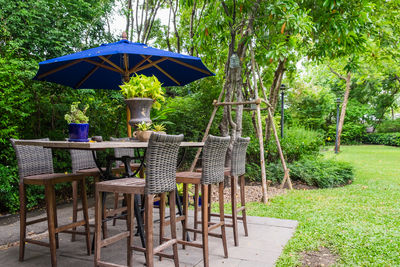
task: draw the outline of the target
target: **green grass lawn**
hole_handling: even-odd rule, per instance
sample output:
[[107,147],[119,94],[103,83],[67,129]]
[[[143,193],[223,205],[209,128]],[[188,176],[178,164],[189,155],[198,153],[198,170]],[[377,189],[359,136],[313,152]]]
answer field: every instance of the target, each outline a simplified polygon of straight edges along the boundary
[[350,162],[354,166],[355,176],[353,184],[339,188],[303,191],[295,190],[287,194],[273,198],[268,205],[253,203],[248,203],[248,214],[255,216],[265,216],[299,221],[299,225],[294,235],[285,248],[276,266],[293,266],[300,265],[300,252],[317,250],[321,246],[329,248],[333,253],[339,255],[338,265],[351,266],[400,266],[400,148],[381,146],[342,146],[342,151],[338,156],[331,152],[326,152],[325,157],[336,157],[341,160]]

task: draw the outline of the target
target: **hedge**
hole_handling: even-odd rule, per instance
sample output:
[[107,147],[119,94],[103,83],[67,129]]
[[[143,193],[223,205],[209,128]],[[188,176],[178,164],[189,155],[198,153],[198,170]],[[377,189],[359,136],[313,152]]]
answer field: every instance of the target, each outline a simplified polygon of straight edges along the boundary
[[364,136],[363,141],[364,144],[374,144],[383,145],[396,146],[400,146],[400,133],[372,133]]

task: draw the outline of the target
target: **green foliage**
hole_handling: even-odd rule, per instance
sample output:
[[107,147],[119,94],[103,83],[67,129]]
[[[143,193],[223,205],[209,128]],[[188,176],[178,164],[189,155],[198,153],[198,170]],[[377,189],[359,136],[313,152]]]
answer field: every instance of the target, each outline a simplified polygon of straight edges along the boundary
[[[285,129],[284,134],[284,138],[280,139],[282,149],[285,157],[288,162],[292,162],[300,159],[301,157],[309,155],[316,155],[319,153],[321,145],[324,145],[324,137],[320,132],[299,127],[293,127]],[[276,162],[279,160],[279,156],[275,140],[272,138],[269,142],[267,147],[268,159],[269,162]]]
[[[353,168],[349,163],[331,159],[327,160],[320,157],[306,157],[287,165],[290,170],[290,176],[292,180],[303,182],[310,186],[315,186],[319,188],[329,188],[346,185],[353,180]],[[282,166],[280,163],[273,163],[268,165],[267,170],[267,177],[274,182],[281,182],[283,178],[284,174]]]
[[334,98],[335,100],[335,95],[326,88],[322,87],[308,87],[308,85],[298,83],[294,85],[295,90],[291,90],[288,95],[288,101],[290,105],[287,111],[285,112],[289,118],[288,122],[294,125],[301,125],[308,128],[316,130],[327,130],[327,123],[335,107]]
[[128,99],[137,97],[140,98],[150,98],[154,100],[153,107],[160,110],[161,104],[159,103],[165,101],[164,94],[161,84],[158,79],[154,76],[148,77],[142,74],[140,75],[135,75],[130,78],[129,82],[124,82],[124,84],[120,86],[122,94]]
[[65,119],[68,123],[69,124],[73,123],[80,124],[84,124],[88,123],[89,119],[86,115],[85,115],[89,106],[87,103],[82,111],[79,107],[80,102],[74,102],[71,104],[70,113],[65,114]]
[[397,120],[386,120],[377,125],[375,131],[378,133],[396,133],[400,132],[400,119],[395,119]]
[[146,131],[151,130],[152,126],[152,124],[151,123],[147,123],[143,121],[141,123],[137,124],[137,127],[139,131]]
[[166,130],[166,128],[164,124],[162,123],[160,124],[153,124],[153,128],[155,132],[165,132]]
[[363,141],[364,144],[374,144],[383,145],[396,146],[400,146],[400,133],[371,133],[364,136]]

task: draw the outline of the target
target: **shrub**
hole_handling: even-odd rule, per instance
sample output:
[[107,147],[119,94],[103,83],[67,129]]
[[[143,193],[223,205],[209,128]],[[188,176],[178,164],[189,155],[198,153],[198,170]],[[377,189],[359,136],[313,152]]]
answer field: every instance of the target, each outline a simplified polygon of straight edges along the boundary
[[377,133],[396,133],[400,132],[400,119],[395,119],[397,120],[391,120],[383,121],[378,125],[377,125],[375,130],[376,130]]
[[391,146],[400,146],[400,133],[373,133],[366,135],[363,140],[363,143],[368,144],[388,145]]
[[[323,134],[317,131],[305,129],[300,127],[293,127],[285,129],[284,136],[285,137],[280,139],[283,152],[287,161],[292,162],[300,159],[301,157],[311,155],[316,155],[319,153],[321,145],[324,145],[324,139]],[[276,162],[279,160],[279,156],[275,140],[272,136],[267,147],[268,157],[268,162]]]
[[[290,178],[295,181],[300,181],[306,183],[307,185],[314,186],[321,188],[330,188],[345,185],[353,180],[353,171],[352,167],[349,163],[330,159],[329,160],[318,157],[307,157],[287,165],[290,170]],[[274,182],[281,182],[284,174],[282,166],[280,163],[272,163],[267,166],[266,170],[268,179],[272,180]],[[254,180],[260,181],[259,175],[252,179]]]
[[320,158],[305,158],[301,160],[289,165],[291,177],[294,180],[299,180],[304,182],[308,185],[312,186],[316,186],[320,188],[328,188],[335,187],[348,184],[349,182],[353,180],[353,171],[352,167],[349,163],[330,159],[328,160]]
[[[5,166],[0,164],[0,211],[13,213],[19,210],[19,182],[18,171],[17,167],[13,166]],[[30,209],[38,205],[44,198],[44,192],[43,187],[30,185],[26,187],[27,208]]]

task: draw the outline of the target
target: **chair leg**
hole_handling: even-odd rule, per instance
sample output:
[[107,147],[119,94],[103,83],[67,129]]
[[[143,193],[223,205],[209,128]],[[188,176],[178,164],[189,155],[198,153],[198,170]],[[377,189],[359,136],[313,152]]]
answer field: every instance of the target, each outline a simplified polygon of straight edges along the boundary
[[237,203],[236,199],[237,191],[237,177],[235,176],[231,176],[231,195],[232,215],[232,219],[233,231],[234,241],[234,245],[237,246],[239,245],[238,234],[238,230],[237,211]]
[[[73,223],[77,222],[77,216],[78,202],[77,197],[78,199],[78,185],[77,181],[73,181],[72,184],[72,190],[73,208],[72,221]],[[76,234],[73,233],[71,236],[71,242],[74,242],[76,239]],[[76,227],[75,227],[71,229],[74,231],[76,231]]]
[[[107,194],[104,192],[102,192],[102,216],[103,220],[106,219],[107,216],[106,201]],[[103,221],[102,224],[102,229],[103,237],[105,240],[108,236],[107,223],[107,221]]]
[[224,191],[223,193],[224,187],[224,183],[222,182],[220,183],[219,184],[219,200],[220,218],[220,222],[222,223],[221,227],[222,241],[223,245],[224,253],[225,258],[228,258],[228,252],[227,247],[225,223],[224,206]]
[[207,199],[208,213],[208,222],[212,221],[211,220],[211,206],[212,202],[211,204],[212,189],[212,185],[210,183],[208,186],[208,198],[205,199]]
[[26,232],[26,191],[25,186],[22,181],[19,185],[20,211],[20,234],[19,255],[19,261],[23,261],[24,259],[25,244]]
[[[187,242],[187,233],[186,228],[187,230],[188,211],[188,184],[184,183],[183,184],[183,213],[184,219],[182,222],[182,240],[186,240]],[[182,248],[185,249],[185,245],[182,245]],[[174,194],[176,194],[175,192]]]
[[90,237],[89,219],[88,210],[87,195],[86,191],[85,178],[82,178],[81,183],[81,195],[82,207],[83,217],[85,221],[85,230],[86,236],[85,234],[86,239],[87,253],[89,256],[91,252]]
[[134,230],[134,226],[133,224],[134,220],[133,211],[134,199],[132,194],[128,194],[127,197],[127,228],[129,232],[129,236],[127,239],[127,265],[128,267],[132,267],[133,265],[133,260],[132,255],[133,257],[131,246],[132,248],[133,242]]
[[[170,223],[171,235],[171,239],[176,240],[177,236],[176,229],[176,218],[175,213],[176,215],[176,210],[175,206],[176,204],[175,200],[176,196],[175,197],[176,193],[177,192],[173,191],[170,194],[169,204],[170,208]],[[175,267],[179,267],[178,249],[176,241],[173,245],[173,249],[174,261]],[[186,207],[186,213],[187,211],[187,201],[184,200],[184,207]],[[186,240],[186,233],[184,230],[183,239],[184,240]],[[187,192],[187,184],[184,184],[184,189],[186,185],[186,194]],[[185,197],[186,196],[184,192],[184,199]]]
[[56,245],[55,220],[54,211],[55,201],[53,192],[54,190],[54,185],[48,184],[46,185],[45,186],[45,194],[47,213],[48,228],[49,236],[49,241],[51,257],[51,263],[53,267],[57,266],[56,251]]
[[[146,266],[149,267],[153,267],[154,265],[154,259],[153,238],[153,204],[154,196],[152,195],[146,195],[145,204],[145,224],[146,246]],[[175,199],[172,200],[175,201]],[[171,218],[173,217],[172,215]]]
[[[119,197],[119,193],[115,193],[114,196],[114,209],[115,211],[118,207]],[[113,221],[113,226],[117,225],[116,224],[116,220],[118,219],[114,218]]]
[[[195,188],[194,203],[194,229],[197,229],[198,223],[198,214],[199,196],[199,185],[197,184],[195,184]],[[194,233],[194,237],[193,238],[195,242],[197,238],[197,234],[195,231]]]
[[[245,182],[244,175],[241,175],[240,178],[240,188],[241,202],[241,206],[244,207],[246,206],[245,195]],[[245,207],[242,211],[242,218],[245,234],[245,236],[248,236],[247,218],[246,215],[246,209]]]
[[101,241],[102,225],[103,213],[103,209],[102,205],[103,199],[103,192],[99,192],[96,187],[95,194],[95,245],[94,266],[98,267],[98,262],[100,261],[101,251],[101,245],[100,247]]
[[[161,245],[163,242],[164,235],[165,213],[165,208],[166,204],[165,203],[166,199],[166,195],[167,194],[164,193],[160,194],[159,208],[160,220],[160,231],[159,233],[160,237],[159,244]],[[161,261],[162,260],[162,256],[159,256],[159,260]],[[172,215],[171,216],[172,218]]]
[[[55,205],[54,203],[53,207],[54,221],[54,224],[55,228],[58,228],[57,210],[56,203],[56,197],[54,187],[53,188],[52,192]],[[58,250],[59,246],[59,234],[57,233],[55,235],[56,243],[56,247]]]
[[201,207],[202,215],[202,232],[203,252],[203,258],[204,266],[207,267],[209,266],[209,252],[208,247],[209,249],[208,242],[208,206],[206,201],[208,200],[208,185],[201,184],[202,199],[204,200]]

